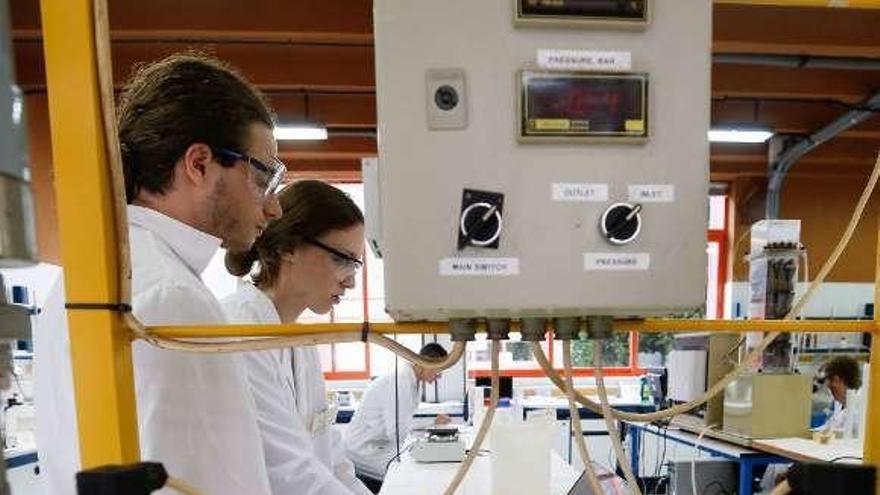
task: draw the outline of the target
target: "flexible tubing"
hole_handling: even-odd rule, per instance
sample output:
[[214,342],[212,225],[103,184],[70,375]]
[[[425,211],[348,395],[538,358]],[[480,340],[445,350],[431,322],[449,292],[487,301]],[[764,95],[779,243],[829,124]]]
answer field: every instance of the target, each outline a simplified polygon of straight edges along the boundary
[[596,382],[600,401],[602,408],[602,413],[615,455],[627,481],[630,493],[634,495],[642,495],[636,478],[629,463],[621,443],[619,432],[609,404],[604,379],[604,374],[602,368],[602,342],[598,340],[593,340],[593,357]]
[[487,410],[480,428],[470,449],[451,482],[444,492],[444,495],[453,495],[456,491],[467,474],[488,432],[495,414],[499,395],[499,366],[500,342],[497,340],[492,340],[491,349],[491,393],[490,404]]
[[185,495],[202,495],[202,492],[195,489],[181,480],[174,478],[169,478],[166,482],[165,486]]
[[452,348],[446,357],[441,359],[426,358],[413,351],[396,341],[384,335],[378,334],[369,334],[368,339],[369,342],[380,346],[390,351],[413,364],[422,368],[430,370],[442,371],[452,366],[460,360],[466,348],[466,342],[455,342]]
[[565,377],[565,390],[574,431],[570,431],[569,434],[575,434],[575,441],[586,471],[587,479],[594,494],[603,494],[605,493],[599,481],[592,461],[586,445],[586,441],[583,433],[580,415],[578,406],[575,401],[571,361],[571,351],[569,342],[563,342],[563,357]]

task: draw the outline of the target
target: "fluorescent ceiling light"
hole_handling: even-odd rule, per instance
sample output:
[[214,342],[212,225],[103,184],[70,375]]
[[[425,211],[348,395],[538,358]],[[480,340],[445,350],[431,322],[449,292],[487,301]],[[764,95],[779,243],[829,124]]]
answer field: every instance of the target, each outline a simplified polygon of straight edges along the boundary
[[275,127],[273,131],[274,137],[278,140],[325,140],[329,138],[326,127],[315,125],[298,125],[296,126],[283,126]]
[[732,128],[730,129],[712,129],[708,131],[708,137],[710,142],[743,143],[762,143],[768,140],[774,133],[765,129],[740,129]]

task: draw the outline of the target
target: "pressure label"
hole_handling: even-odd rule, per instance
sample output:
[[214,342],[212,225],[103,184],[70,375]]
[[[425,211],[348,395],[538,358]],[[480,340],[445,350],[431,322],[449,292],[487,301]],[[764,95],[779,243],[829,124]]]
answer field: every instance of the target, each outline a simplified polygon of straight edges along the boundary
[[616,71],[629,71],[631,67],[631,52],[610,52],[579,50],[547,49],[539,49],[537,55],[538,66],[543,69],[564,70],[593,70]]
[[650,266],[650,253],[584,253],[584,267],[585,271],[629,271],[648,270]]
[[511,276],[519,274],[519,258],[446,258],[439,261],[439,273],[443,276]]
[[608,201],[608,184],[572,183],[553,183],[551,192],[553,201],[570,202],[604,202]]

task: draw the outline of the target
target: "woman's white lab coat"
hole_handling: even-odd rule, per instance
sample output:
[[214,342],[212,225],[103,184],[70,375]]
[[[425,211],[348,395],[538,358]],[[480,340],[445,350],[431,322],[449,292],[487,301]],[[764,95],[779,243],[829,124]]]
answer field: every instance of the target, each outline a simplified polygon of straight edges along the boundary
[[[370,494],[369,490],[355,477],[353,465],[346,457],[339,433],[332,427],[336,414],[336,408],[328,406],[325,386],[318,351],[313,345],[290,349],[277,349],[245,353],[246,373],[257,410],[258,422],[273,495],[329,495]],[[230,323],[254,323],[279,324],[280,319],[272,301],[251,283],[240,281],[236,293],[221,301]]]

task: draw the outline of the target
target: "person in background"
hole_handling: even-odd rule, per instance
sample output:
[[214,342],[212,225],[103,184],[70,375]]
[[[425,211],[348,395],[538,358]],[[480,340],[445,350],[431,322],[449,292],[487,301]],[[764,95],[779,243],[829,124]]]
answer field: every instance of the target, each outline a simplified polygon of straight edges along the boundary
[[[395,390],[395,374],[385,375],[375,380],[369,385],[345,434],[345,449],[354,463],[357,475],[375,494],[380,489],[389,463],[398,453],[398,441],[403,442],[411,431],[412,418],[419,404],[419,383],[432,383],[439,377],[439,372],[413,365],[404,365],[398,377]],[[428,343],[418,352],[422,357],[440,359],[447,357],[447,351],[438,343]],[[436,419],[435,424],[447,424],[450,418],[442,415]]]
[[[269,224],[249,250],[226,253],[226,265],[231,274],[240,276],[251,274],[251,281],[239,280],[237,292],[221,301],[230,322],[269,324],[294,323],[306,308],[317,314],[327,314],[348,289],[354,288],[356,275],[364,253],[364,230],[362,213],[350,198],[339,189],[320,181],[304,180],[289,185],[278,194],[283,215]],[[355,477],[353,465],[346,457],[338,431],[333,429],[337,409],[328,405],[325,385],[318,351],[314,345],[253,352],[244,355],[248,382],[256,405],[261,442],[273,495],[364,495],[371,492]]]
[[[276,158],[277,147],[273,134],[273,117],[261,93],[233,69],[217,59],[196,54],[177,54],[138,69],[125,89],[119,108],[119,137],[124,169],[131,254],[134,316],[147,326],[191,324],[202,325],[227,324],[219,303],[199,277],[219,247],[246,251],[270,220],[280,216],[280,206],[274,193],[287,168]],[[255,411],[239,354],[200,354],[163,350],[141,340],[133,344],[134,377],[142,459],[162,462],[169,474],[210,495],[266,494],[270,492]]]
[[819,381],[824,383],[833,398],[833,407],[826,423],[818,429],[822,430],[833,429],[842,427],[845,409],[847,405],[847,391],[852,390],[858,390],[862,384],[862,377],[860,364],[853,358],[849,356],[838,356],[823,364],[818,373]]
[[[862,380],[860,364],[850,356],[838,356],[826,362],[819,369],[815,380],[817,389],[814,391],[812,405],[813,413],[824,413],[825,421],[814,430],[830,435],[832,431],[844,429],[847,390],[858,390],[862,384]],[[779,488],[792,468],[792,464],[770,464],[767,468],[762,478],[761,486],[763,490],[770,491],[774,487]],[[783,490],[777,493],[788,493]]]

